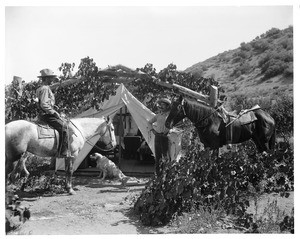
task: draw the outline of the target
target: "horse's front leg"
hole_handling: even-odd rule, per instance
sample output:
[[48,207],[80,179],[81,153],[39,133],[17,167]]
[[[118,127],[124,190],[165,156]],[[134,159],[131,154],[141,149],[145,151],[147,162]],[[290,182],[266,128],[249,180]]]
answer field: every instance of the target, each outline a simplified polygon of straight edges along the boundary
[[66,186],[67,192],[71,195],[72,195],[76,194],[72,187],[72,180],[73,170],[73,166],[75,159],[75,157],[65,157],[65,165],[66,181]]

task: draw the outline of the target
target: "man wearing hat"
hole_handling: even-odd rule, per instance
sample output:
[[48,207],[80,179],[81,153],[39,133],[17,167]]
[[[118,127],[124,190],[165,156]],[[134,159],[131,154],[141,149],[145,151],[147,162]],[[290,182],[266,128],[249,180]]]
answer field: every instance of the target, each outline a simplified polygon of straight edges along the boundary
[[37,77],[40,78],[42,86],[37,89],[36,94],[38,99],[39,115],[40,119],[48,124],[59,132],[59,136],[60,140],[59,147],[60,156],[64,157],[68,157],[67,152],[68,148],[67,129],[66,124],[59,114],[54,108],[55,103],[55,99],[54,95],[51,90],[49,85],[54,81],[52,80],[58,79],[52,70],[48,69],[44,69],[40,71],[41,75]]
[[[155,165],[156,173],[157,175],[161,174],[161,170],[159,166],[162,158],[169,158],[168,152],[168,148],[169,144],[167,135],[169,131],[169,129],[165,127],[165,122],[169,114],[171,103],[170,99],[164,98],[160,98],[157,103],[158,105],[159,113],[154,116],[153,118],[148,121],[150,132],[152,132],[155,136],[154,142],[155,152]],[[156,121],[156,127],[154,130],[153,126],[153,123],[155,123]]]
[[14,97],[17,98],[22,96],[23,87],[23,83],[22,78],[18,76],[14,76],[13,79],[12,83],[13,87],[13,89]]

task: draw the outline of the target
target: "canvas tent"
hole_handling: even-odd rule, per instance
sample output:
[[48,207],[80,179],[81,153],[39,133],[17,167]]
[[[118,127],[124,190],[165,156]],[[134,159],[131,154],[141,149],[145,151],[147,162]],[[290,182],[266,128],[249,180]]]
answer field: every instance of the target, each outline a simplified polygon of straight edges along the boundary
[[[116,91],[116,95],[110,96],[108,100],[104,101],[101,106],[99,112],[93,108],[91,108],[84,112],[78,115],[77,118],[88,117],[98,117],[107,116],[112,119],[118,113],[121,108],[126,107],[129,112],[134,120],[137,126],[144,138],[148,144],[152,152],[154,153],[154,135],[151,133],[149,133],[147,121],[153,117],[154,113],[150,110],[143,104],[134,97],[126,88],[122,83]],[[169,136],[168,134],[170,145],[169,149],[170,156],[172,160],[178,159],[180,154],[181,146],[181,132],[174,129],[170,131]],[[95,137],[92,144],[85,143],[84,147],[80,152],[74,164],[74,170],[76,170],[84,159],[89,153],[99,139]],[[56,159],[56,170],[64,170],[65,166],[64,164],[64,160],[60,159]]]

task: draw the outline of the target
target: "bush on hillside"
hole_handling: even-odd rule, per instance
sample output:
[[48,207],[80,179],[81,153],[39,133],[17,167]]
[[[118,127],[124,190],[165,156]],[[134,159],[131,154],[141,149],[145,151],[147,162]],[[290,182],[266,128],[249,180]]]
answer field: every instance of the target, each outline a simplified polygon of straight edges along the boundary
[[288,64],[280,60],[276,59],[270,59],[267,63],[263,65],[260,72],[264,74],[263,79],[264,80],[266,80],[276,76],[284,73],[284,71],[288,68]]
[[276,39],[276,38],[280,37],[281,33],[281,30],[277,28],[273,28],[269,30],[268,30],[265,35],[265,37]]
[[252,48],[251,44],[243,42],[240,44],[240,49],[243,51],[250,51]]
[[285,69],[283,75],[284,73],[284,77],[290,78],[288,77],[293,77],[293,63],[288,63],[288,67]]
[[234,63],[238,63],[244,60],[240,57],[238,56],[236,57],[231,60],[231,63],[236,64]]
[[236,77],[236,78],[242,75],[243,74],[248,74],[246,73],[250,72],[251,68],[251,65],[247,62],[243,62],[245,63],[241,63],[238,67],[234,69],[230,76],[232,77]]
[[247,59],[249,57],[249,53],[248,53],[245,51],[239,51],[238,53],[237,51],[237,56],[241,57],[243,59]]
[[260,54],[264,52],[270,48],[270,44],[267,40],[263,39],[258,39],[260,40],[255,40],[251,42],[250,43],[252,47],[257,54]]
[[284,48],[284,49],[288,51],[293,50],[293,39],[289,38],[285,39],[287,38],[283,39],[278,43]]
[[258,62],[258,66],[259,66],[263,75],[263,80],[266,80],[278,75],[286,73],[288,75],[292,75],[293,70],[290,66],[290,63],[294,62],[293,61],[293,55],[292,51],[285,51],[280,53],[274,52],[269,52]]

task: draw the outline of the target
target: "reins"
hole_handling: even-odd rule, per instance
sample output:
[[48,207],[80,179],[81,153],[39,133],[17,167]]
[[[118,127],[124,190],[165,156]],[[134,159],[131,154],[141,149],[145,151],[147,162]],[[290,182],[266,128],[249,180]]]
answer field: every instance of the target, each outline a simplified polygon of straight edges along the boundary
[[[99,134],[100,135],[100,139],[108,130],[108,126],[109,127],[107,123],[107,127],[104,133],[103,134],[97,133],[89,138],[89,139],[86,139],[86,142],[90,145],[96,148],[101,151],[106,152],[113,150],[115,148],[113,145],[111,149],[103,149],[98,146],[95,143],[94,145],[88,140],[90,139],[94,137]],[[111,144],[112,146],[112,142],[110,140],[110,143],[105,145],[106,146]],[[103,122],[105,123],[102,123],[99,127],[103,124],[108,122]],[[110,137],[111,135],[111,130],[110,132]]]

